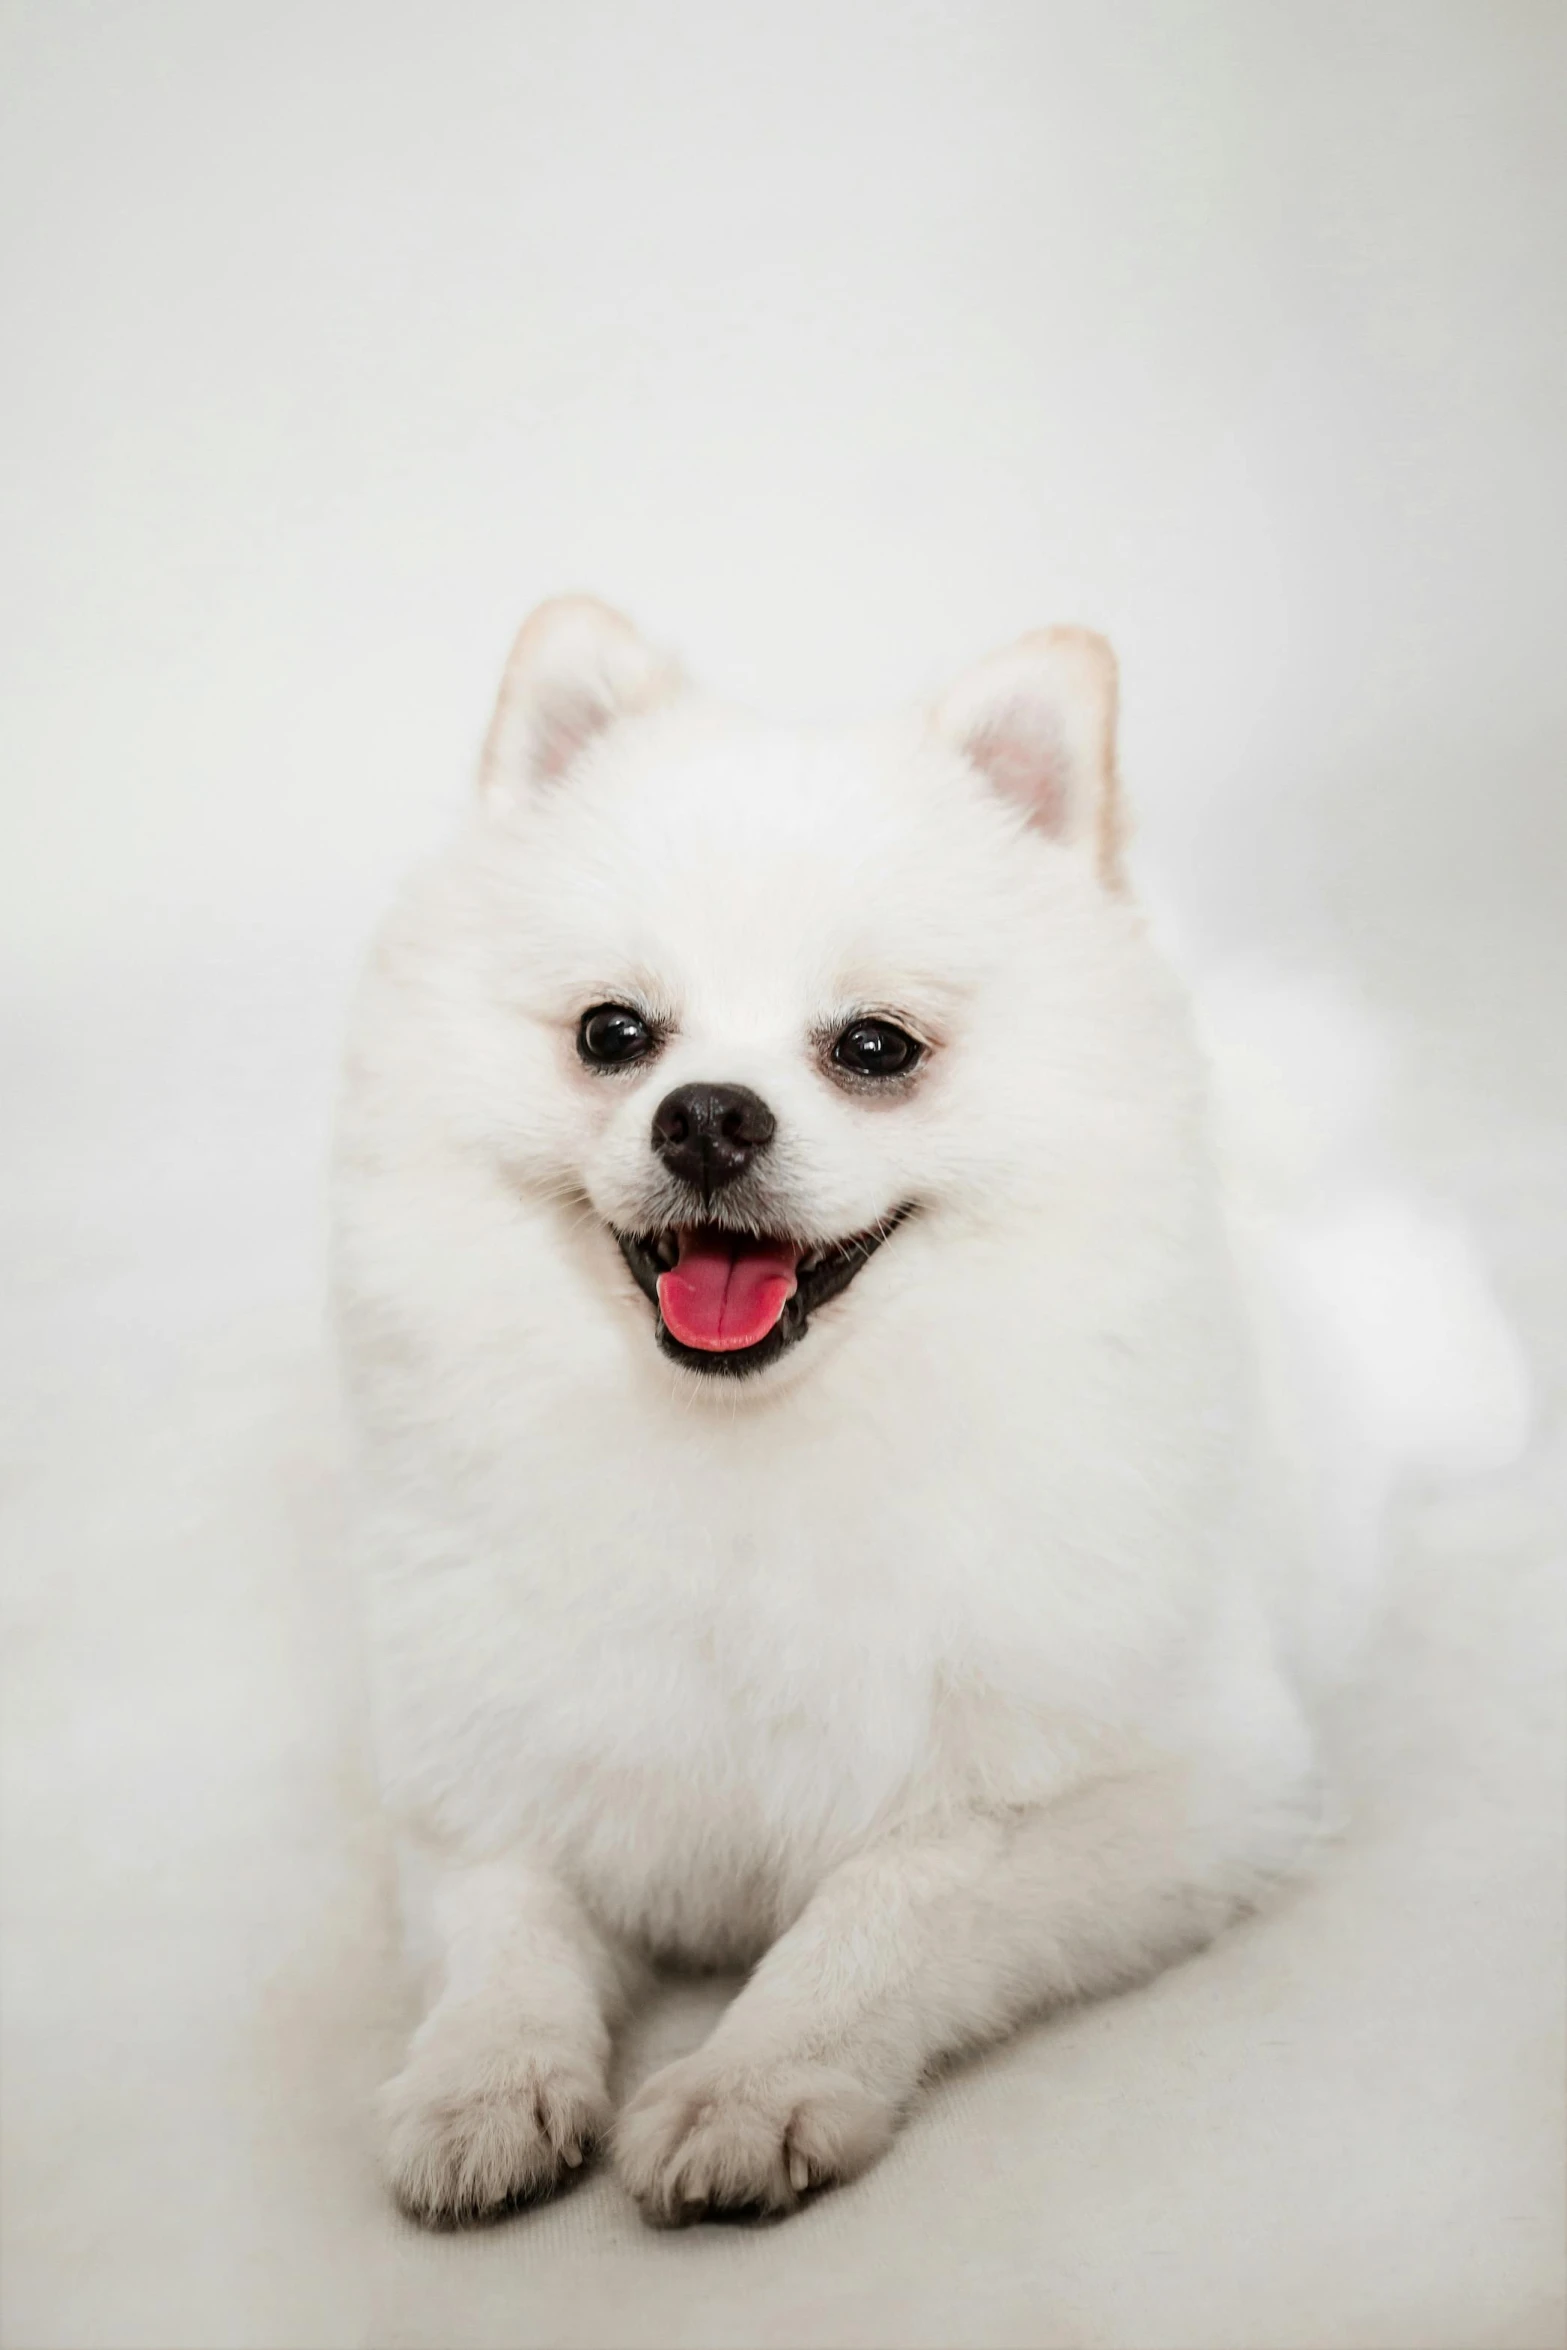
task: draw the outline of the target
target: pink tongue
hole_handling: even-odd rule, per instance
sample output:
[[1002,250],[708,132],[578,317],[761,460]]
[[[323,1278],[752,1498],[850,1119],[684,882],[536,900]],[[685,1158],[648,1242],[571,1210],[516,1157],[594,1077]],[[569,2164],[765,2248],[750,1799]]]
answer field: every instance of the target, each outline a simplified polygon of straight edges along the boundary
[[665,1325],[681,1344],[707,1351],[732,1351],[755,1345],[773,1329],[796,1287],[797,1248],[782,1241],[756,1240],[708,1228],[681,1232],[678,1264],[658,1278],[659,1305]]

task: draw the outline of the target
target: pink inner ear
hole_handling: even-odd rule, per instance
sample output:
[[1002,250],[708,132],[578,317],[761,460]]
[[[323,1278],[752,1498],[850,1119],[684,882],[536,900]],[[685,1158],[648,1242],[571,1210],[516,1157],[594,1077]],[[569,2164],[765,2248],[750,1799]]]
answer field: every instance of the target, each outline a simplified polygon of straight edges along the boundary
[[560,693],[538,709],[533,723],[532,764],[536,777],[549,782],[560,777],[595,735],[605,728],[609,714],[605,705],[582,693]]
[[1035,824],[1051,835],[1063,835],[1068,818],[1065,744],[1050,711],[1019,700],[991,715],[966,745],[969,756],[1000,792],[1021,804]]

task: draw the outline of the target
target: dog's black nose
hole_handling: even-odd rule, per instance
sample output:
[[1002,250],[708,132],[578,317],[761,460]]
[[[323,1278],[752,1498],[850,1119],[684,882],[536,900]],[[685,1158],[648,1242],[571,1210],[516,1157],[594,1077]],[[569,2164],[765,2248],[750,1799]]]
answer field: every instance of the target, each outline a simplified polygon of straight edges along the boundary
[[775,1120],[766,1103],[755,1092],[740,1086],[695,1083],[678,1088],[666,1096],[653,1115],[652,1146],[671,1172],[708,1197],[737,1179],[775,1133]]

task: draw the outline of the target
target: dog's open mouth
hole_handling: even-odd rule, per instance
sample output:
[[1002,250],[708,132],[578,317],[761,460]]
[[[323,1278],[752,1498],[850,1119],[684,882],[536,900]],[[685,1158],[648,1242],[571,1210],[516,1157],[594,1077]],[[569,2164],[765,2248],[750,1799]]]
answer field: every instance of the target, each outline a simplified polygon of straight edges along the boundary
[[860,1270],[910,1211],[903,1207],[871,1230],[837,1242],[804,1244],[784,1236],[742,1234],[706,1223],[643,1236],[616,1231],[617,1242],[636,1282],[657,1309],[657,1336],[664,1353],[695,1371],[733,1376],[765,1367],[803,1334],[813,1311],[844,1291]]

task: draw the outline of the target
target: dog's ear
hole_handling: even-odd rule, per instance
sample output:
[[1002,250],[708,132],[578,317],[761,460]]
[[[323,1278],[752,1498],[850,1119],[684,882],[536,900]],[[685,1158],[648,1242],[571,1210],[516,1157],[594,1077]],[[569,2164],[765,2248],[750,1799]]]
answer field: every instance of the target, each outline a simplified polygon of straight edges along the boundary
[[937,727],[1003,795],[1019,803],[1040,831],[1091,856],[1106,887],[1120,886],[1121,816],[1116,768],[1117,666],[1105,639],[1082,628],[1062,627],[1031,634],[967,672],[944,696],[936,710]]
[[673,698],[684,683],[677,666],[647,645],[629,621],[609,607],[590,597],[561,597],[542,604],[527,620],[512,648],[481,761],[481,788],[501,798],[560,779],[589,744],[619,719]]

